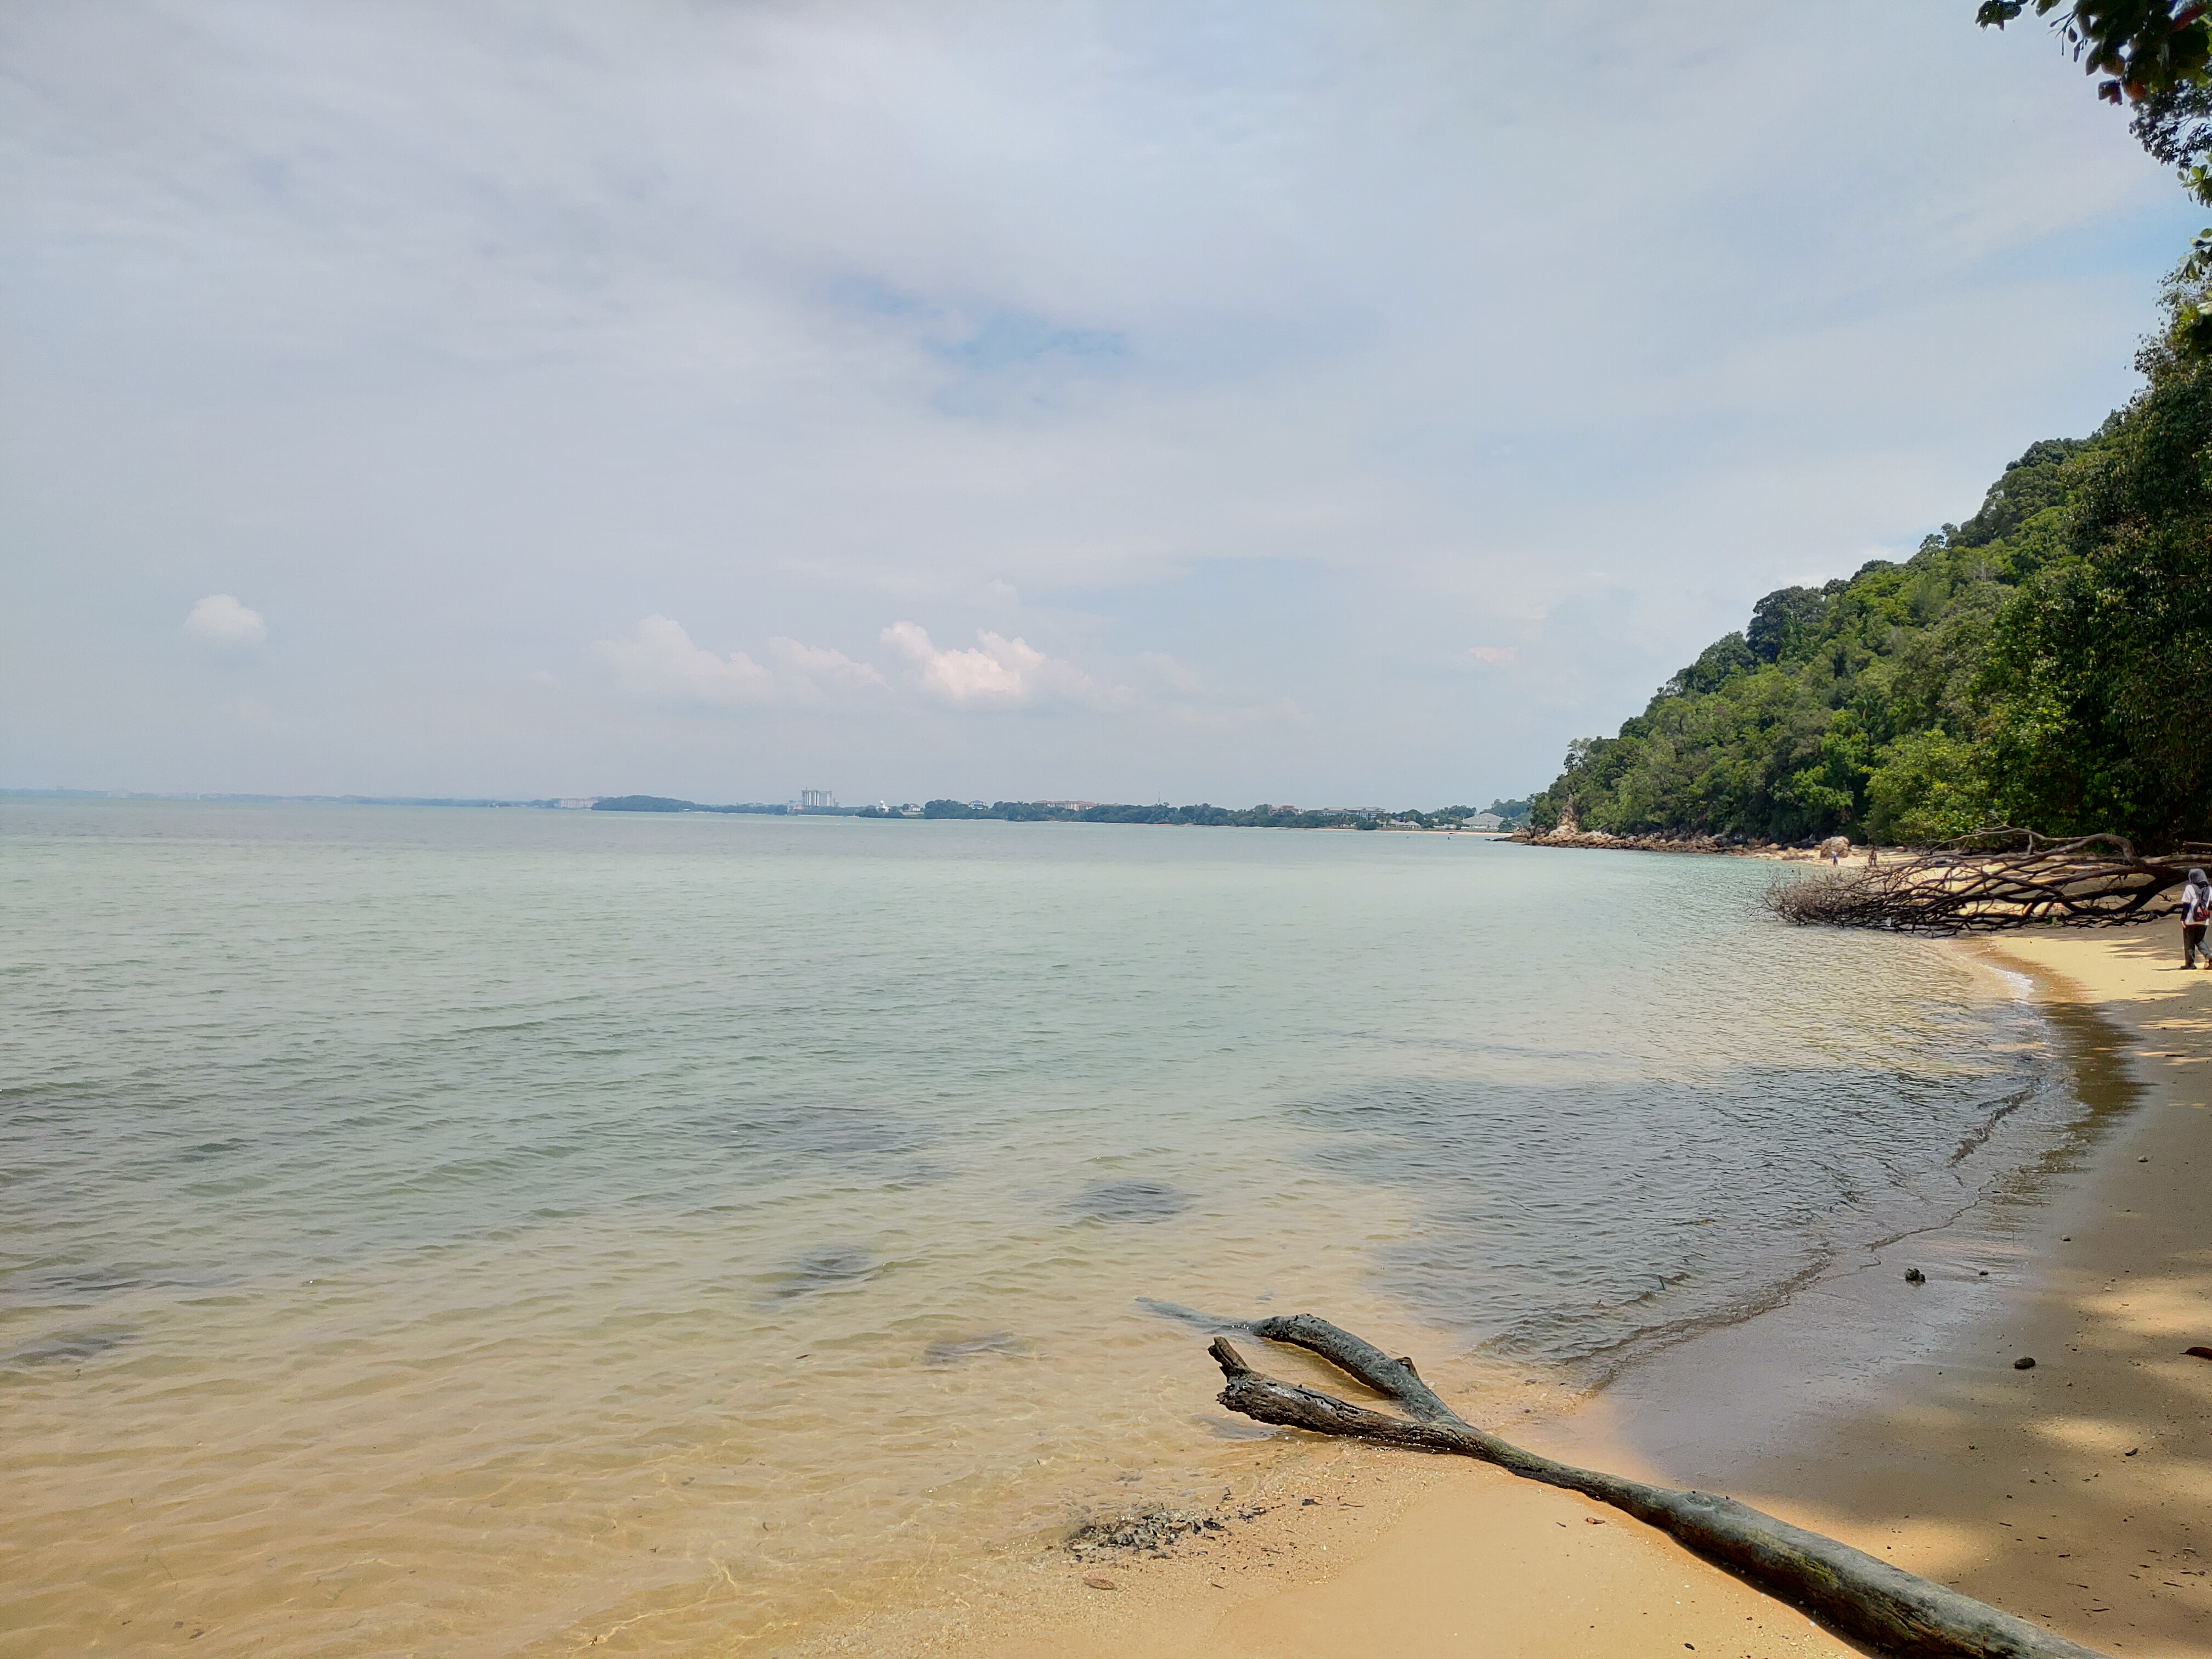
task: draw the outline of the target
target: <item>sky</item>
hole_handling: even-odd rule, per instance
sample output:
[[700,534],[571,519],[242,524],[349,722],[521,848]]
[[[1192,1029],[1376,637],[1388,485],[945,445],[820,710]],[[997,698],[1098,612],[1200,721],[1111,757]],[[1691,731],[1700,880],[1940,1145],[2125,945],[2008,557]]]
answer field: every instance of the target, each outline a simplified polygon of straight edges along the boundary
[[17,0],[0,28],[0,787],[524,797],[650,793],[711,801],[959,798],[1479,805],[1548,783],[1571,738],[1610,730],[1770,590],[1907,555],[2037,438],[2087,434],[2135,387],[2130,360],[2195,211],[2040,27],[1977,31],[1972,0],[1710,0],[1650,5],[1033,0]]

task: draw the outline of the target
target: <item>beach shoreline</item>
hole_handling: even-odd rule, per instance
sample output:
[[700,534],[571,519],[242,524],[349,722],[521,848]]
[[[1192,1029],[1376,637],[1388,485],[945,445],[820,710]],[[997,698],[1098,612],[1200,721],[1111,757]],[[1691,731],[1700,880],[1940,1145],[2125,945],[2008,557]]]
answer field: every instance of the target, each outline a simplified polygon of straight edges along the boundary
[[[2212,1340],[2212,1209],[2200,1196],[2212,1159],[2212,975],[2181,974],[2170,923],[2118,929],[2008,933],[1955,945],[1982,968],[2025,979],[2051,1024],[2084,1109],[2079,1130],[2036,1171],[1755,1317],[1688,1339],[1642,1361],[1574,1412],[1498,1428],[1540,1452],[1671,1484],[1723,1492],[2020,1614],[2099,1650],[2171,1659],[2212,1649],[2212,1365],[2182,1351]],[[1309,1455],[1282,1462],[1252,1520],[1163,1556],[1111,1561],[1034,1551],[988,1565],[921,1604],[778,1652],[979,1651],[1040,1659],[1187,1659],[1220,1652],[1330,1659],[1385,1647],[1555,1658],[1589,1653],[1845,1654],[1857,1650],[1614,1510],[1481,1466],[1316,1442]]]

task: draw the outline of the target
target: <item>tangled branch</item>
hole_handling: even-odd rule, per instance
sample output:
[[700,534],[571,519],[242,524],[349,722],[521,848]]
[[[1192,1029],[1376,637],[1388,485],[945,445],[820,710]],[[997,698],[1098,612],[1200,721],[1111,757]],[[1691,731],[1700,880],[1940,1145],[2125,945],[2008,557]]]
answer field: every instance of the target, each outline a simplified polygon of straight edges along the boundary
[[2108,833],[2057,840],[2029,830],[1998,826],[1885,866],[1846,871],[1829,870],[1801,879],[1777,878],[1764,896],[1765,906],[1790,923],[1878,928],[1936,934],[2000,930],[2035,924],[2084,927],[2118,925],[2160,913],[2162,900],[2185,880],[2187,865],[2141,857],[2127,837]]

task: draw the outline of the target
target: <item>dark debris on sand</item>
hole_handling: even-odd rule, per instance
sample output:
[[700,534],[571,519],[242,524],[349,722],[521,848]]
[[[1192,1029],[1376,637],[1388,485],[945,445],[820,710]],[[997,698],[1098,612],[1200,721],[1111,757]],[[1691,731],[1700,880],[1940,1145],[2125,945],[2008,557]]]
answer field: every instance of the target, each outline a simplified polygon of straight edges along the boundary
[[[1067,1551],[1079,1558],[1103,1553],[1147,1553],[1162,1558],[1183,1538],[1225,1532],[1226,1527],[1223,1516],[1176,1510],[1160,1505],[1147,1505],[1088,1521],[1076,1528],[1066,1541]],[[1232,1513],[1232,1519],[1249,1520],[1266,1511],[1261,1508]]]

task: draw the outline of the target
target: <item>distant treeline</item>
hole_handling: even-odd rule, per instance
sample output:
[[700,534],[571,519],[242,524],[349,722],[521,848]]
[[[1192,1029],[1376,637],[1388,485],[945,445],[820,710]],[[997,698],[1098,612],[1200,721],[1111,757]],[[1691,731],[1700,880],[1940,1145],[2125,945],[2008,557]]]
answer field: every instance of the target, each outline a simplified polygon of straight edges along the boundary
[[[1098,804],[1080,806],[1062,803],[999,801],[988,805],[940,798],[922,805],[918,814],[921,818],[1264,828],[1378,830],[1386,827],[1458,829],[1476,810],[1465,805],[1395,812],[1382,809],[1302,810],[1293,806],[1263,804],[1243,810],[1203,804],[1173,806],[1165,805]],[[768,805],[708,805],[666,797],[634,795],[599,799],[592,810],[655,812],[787,813],[793,809]],[[803,809],[808,815],[833,815],[878,819],[910,818],[918,815],[905,810],[867,806]],[[1527,821],[1528,801],[1497,801],[1491,809],[1510,825]]]
[[[1080,807],[1064,805],[1001,801],[985,807],[949,799],[934,799],[923,805],[924,818],[988,818],[1010,821],[1304,829],[1376,828],[1393,816],[1379,811],[1305,810],[1263,803],[1248,809],[1231,809],[1203,804],[1173,806],[1165,805],[1100,804]],[[1454,828],[1473,808],[1444,808],[1435,813],[1408,812],[1402,819],[1425,827],[1443,827],[1447,816]]]
[[1575,741],[1561,775],[1534,802],[1534,823],[1548,829],[1571,814],[1580,828],[1622,834],[1733,833],[1788,842],[1842,831],[1881,842],[1927,843],[2003,821],[2058,835],[2118,830],[2156,848],[2212,835],[2212,365],[2154,342],[2139,360],[2149,384],[2091,438],[2034,443],[1990,488],[1975,516],[1930,536],[1907,562],[1871,561],[1850,578],[1778,591],[1759,600],[1745,630],[1723,636],[1670,679],[1615,736]]
[[57,787],[49,789],[0,788],[0,797],[179,801],[235,805],[331,805],[479,808],[555,808],[562,804],[556,799],[519,799],[499,798],[398,797],[307,794],[287,795],[235,793],[125,791]]

